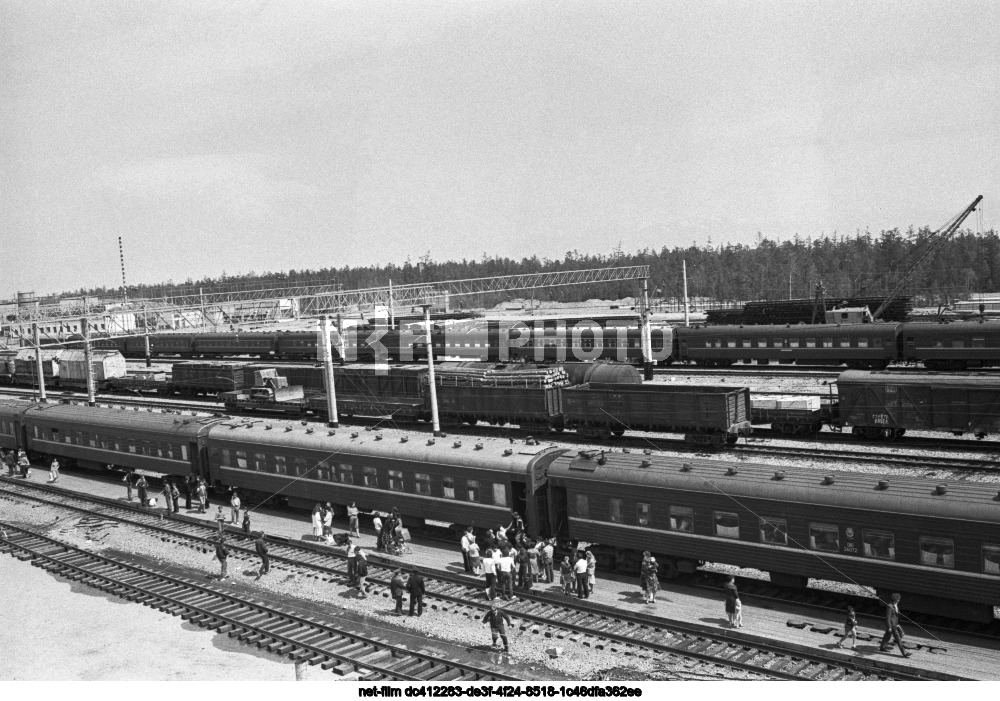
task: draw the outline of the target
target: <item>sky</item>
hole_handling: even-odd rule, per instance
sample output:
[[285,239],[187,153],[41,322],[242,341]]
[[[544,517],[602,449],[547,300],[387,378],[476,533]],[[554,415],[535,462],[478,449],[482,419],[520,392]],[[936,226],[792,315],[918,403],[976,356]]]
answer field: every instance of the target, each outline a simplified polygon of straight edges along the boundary
[[122,236],[128,284],[279,270],[367,265],[494,256],[562,258],[568,250],[583,253],[755,241],[758,233],[775,240],[943,224],[982,193],[982,228],[998,228],[1000,187],[1000,2],[920,2],[502,1],[185,1],[0,0],[0,298],[122,283],[117,240]]

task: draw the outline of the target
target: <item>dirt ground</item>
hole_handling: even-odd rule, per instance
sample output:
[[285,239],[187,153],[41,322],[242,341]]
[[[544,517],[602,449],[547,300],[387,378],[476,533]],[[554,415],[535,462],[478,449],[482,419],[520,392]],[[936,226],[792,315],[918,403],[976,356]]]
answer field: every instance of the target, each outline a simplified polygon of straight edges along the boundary
[[0,681],[115,681],[122,680],[205,681],[220,680],[261,681],[295,681],[295,664],[217,634],[196,627],[170,615],[106,595],[102,592],[57,578],[25,562],[6,555],[0,556],[0,611],[17,612],[17,625],[0,625]]

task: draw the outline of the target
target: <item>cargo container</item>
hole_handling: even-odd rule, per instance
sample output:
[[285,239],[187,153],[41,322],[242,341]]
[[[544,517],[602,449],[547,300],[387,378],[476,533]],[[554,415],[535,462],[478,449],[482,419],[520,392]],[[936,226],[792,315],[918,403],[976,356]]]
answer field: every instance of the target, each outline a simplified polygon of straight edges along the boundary
[[221,392],[242,390],[253,385],[253,373],[262,366],[248,363],[189,362],[174,364],[171,382],[174,391],[189,396],[200,394],[217,394]]
[[[119,351],[94,350],[91,354],[91,366],[95,389],[103,391],[109,388],[113,379],[125,377],[126,373],[126,360]],[[64,387],[86,387],[86,353],[82,350],[65,350],[60,354],[59,363],[59,386]]]

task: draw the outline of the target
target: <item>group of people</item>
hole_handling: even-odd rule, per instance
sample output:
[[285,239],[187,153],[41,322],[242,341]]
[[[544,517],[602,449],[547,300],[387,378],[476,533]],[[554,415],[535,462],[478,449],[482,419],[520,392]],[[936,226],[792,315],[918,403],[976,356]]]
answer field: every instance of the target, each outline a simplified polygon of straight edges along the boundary
[[[24,450],[13,450],[8,451],[0,450],[0,464],[7,466],[9,478],[17,476],[26,479],[30,476],[30,462]],[[56,463],[56,469],[55,474],[58,478],[58,463]]]
[[395,612],[397,616],[403,616],[403,594],[409,594],[409,615],[420,617],[423,611],[423,599],[425,591],[425,582],[423,577],[416,568],[410,570],[407,579],[404,583],[402,569],[396,569],[393,573],[390,583],[390,593],[395,602]]
[[564,593],[568,595],[576,594],[578,598],[589,598],[594,589],[596,582],[596,558],[589,549],[578,549],[573,556],[572,561],[569,555],[565,555],[560,565],[560,578]]
[[[254,546],[256,554],[262,561],[257,573],[257,579],[270,572],[270,564],[269,551],[266,544],[265,533],[262,531],[255,534]],[[228,579],[228,559],[231,553],[224,535],[220,534],[215,540],[215,558],[220,562],[220,581]]]

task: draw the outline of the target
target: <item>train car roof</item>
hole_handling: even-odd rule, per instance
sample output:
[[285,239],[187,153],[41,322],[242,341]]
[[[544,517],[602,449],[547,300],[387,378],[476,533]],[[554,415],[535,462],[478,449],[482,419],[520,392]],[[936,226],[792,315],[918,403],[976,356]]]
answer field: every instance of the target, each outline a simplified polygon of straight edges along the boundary
[[392,460],[523,474],[531,463],[539,457],[557,454],[563,450],[551,444],[522,440],[512,442],[506,439],[453,436],[434,438],[426,431],[407,431],[391,428],[372,430],[345,428],[329,429],[322,425],[291,421],[250,419],[233,417],[221,422],[211,428],[208,434],[210,440],[231,443],[250,451],[257,445],[290,450],[326,451],[335,460],[348,460],[352,457]]
[[1000,374],[980,372],[959,374],[927,371],[918,373],[896,370],[867,371],[857,370],[846,370],[837,379],[837,384],[863,384],[867,385],[880,384],[915,386],[956,387],[992,390],[1000,389]]
[[11,398],[0,399],[0,417],[8,418],[22,414],[27,409],[34,405],[38,401],[30,398],[21,399]]
[[95,427],[116,428],[138,432],[171,435],[181,434],[193,439],[207,427],[219,421],[222,417],[214,416],[187,416],[179,414],[122,407],[90,407],[83,404],[34,404],[25,414],[25,420],[30,422],[43,421],[54,423]]
[[738,325],[725,325],[686,327],[677,327],[677,331],[682,334],[692,334],[731,333],[737,330],[748,333],[774,334],[778,335],[789,332],[804,333],[813,333],[832,332],[863,335],[874,332],[896,330],[901,324],[894,322],[877,322],[861,324],[799,324],[757,325],[750,324]]
[[[643,454],[604,453],[604,464],[600,465],[600,451],[580,451],[559,456],[548,468],[549,479],[556,483],[590,483],[595,491],[607,493],[608,485],[614,484],[643,489],[665,489],[684,492],[694,492],[731,500],[736,507],[741,499],[763,499],[800,504],[967,520],[1000,523],[1000,483],[975,483],[804,468],[780,467],[739,462],[702,460],[665,456],[648,456]],[[938,493],[938,485],[945,485],[944,493]]]

